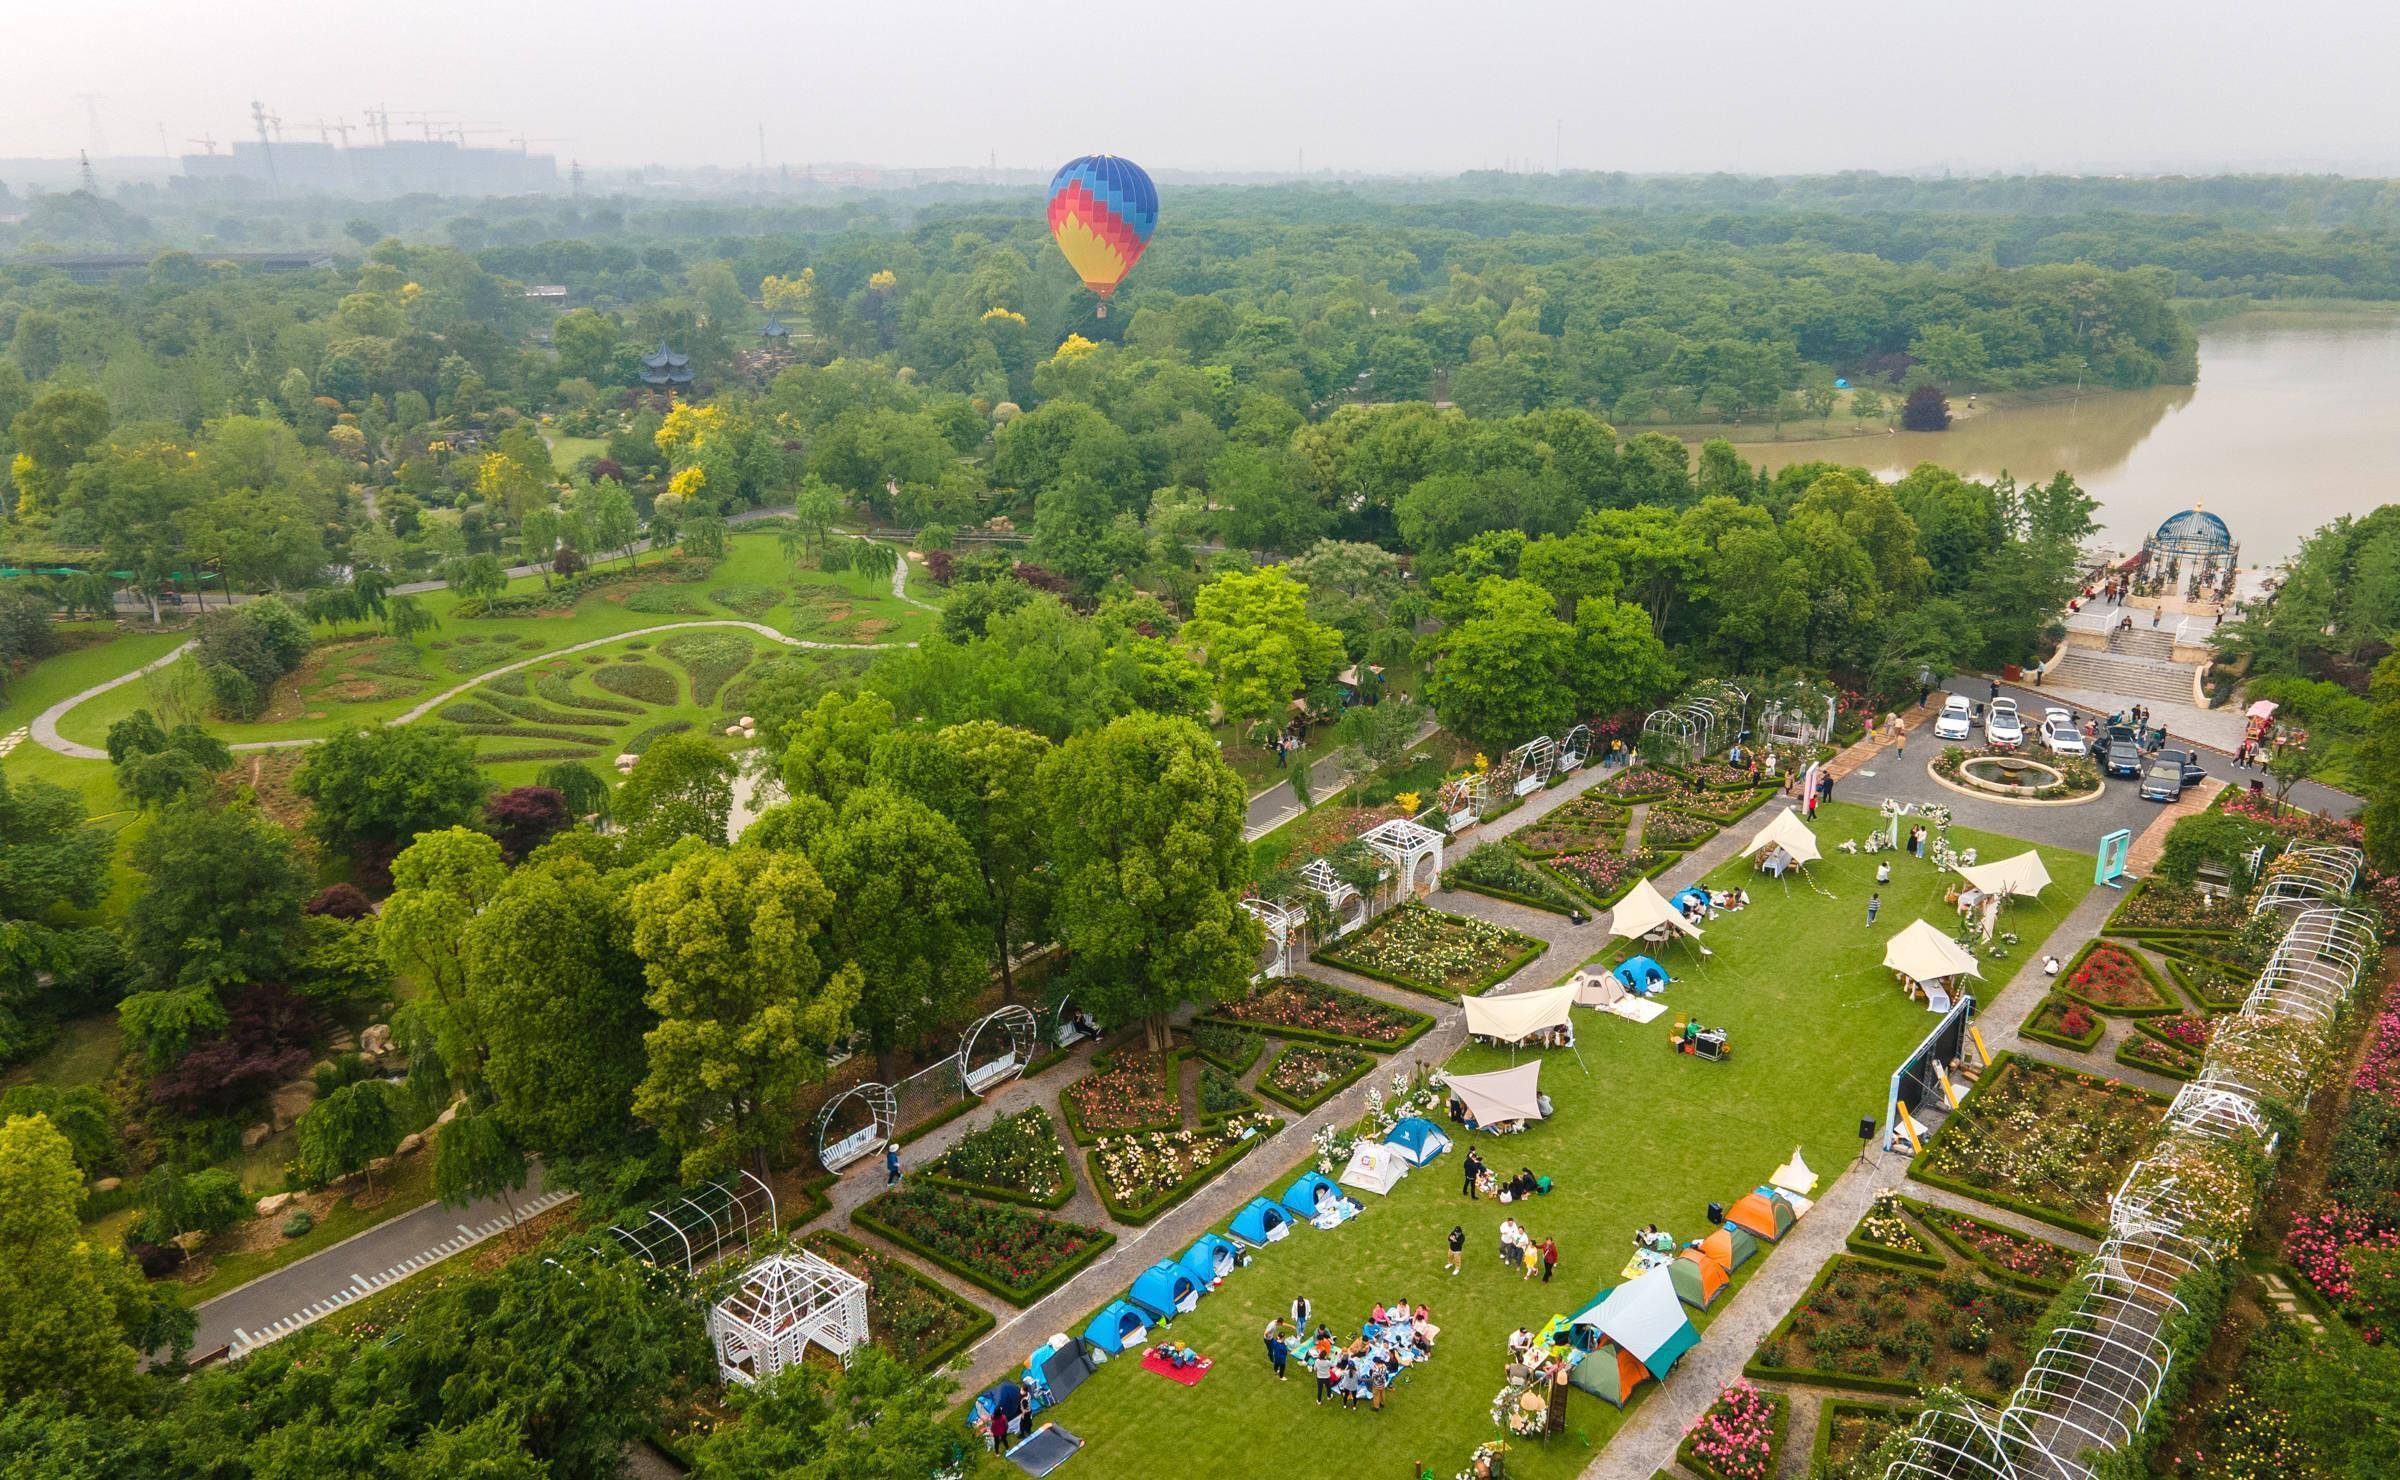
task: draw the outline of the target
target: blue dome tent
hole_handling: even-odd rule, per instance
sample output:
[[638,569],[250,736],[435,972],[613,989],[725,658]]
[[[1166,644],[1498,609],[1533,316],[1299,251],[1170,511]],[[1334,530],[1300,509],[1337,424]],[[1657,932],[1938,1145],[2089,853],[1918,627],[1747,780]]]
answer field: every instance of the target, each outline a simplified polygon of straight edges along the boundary
[[1662,966],[1648,955],[1635,955],[1613,968],[1613,973],[1628,990],[1640,995],[1647,995],[1670,983],[1672,979]]
[[2235,546],[2229,527],[2220,517],[2198,506],[2173,515],[2161,523],[2145,545],[2148,552],[2165,555],[2204,558],[2229,556]]
[[1133,1303],[1163,1320],[1171,1320],[1174,1315],[1195,1309],[1201,1291],[1197,1283],[1173,1260],[1161,1260],[1135,1279],[1129,1293]]
[[1233,1237],[1254,1246],[1261,1246],[1281,1240],[1289,1233],[1291,1217],[1280,1205],[1265,1197],[1257,1197],[1245,1206],[1231,1222],[1230,1231]]
[[1119,1299],[1104,1308],[1087,1327],[1083,1338],[1100,1351],[1112,1354],[1141,1343],[1146,1337],[1150,1322],[1149,1317],[1125,1299]]
[[1687,887],[1670,897],[1670,904],[1680,911],[1685,909],[1689,904],[1696,903],[1705,910],[1710,904],[1710,899],[1706,890],[1695,887]]
[[1239,1247],[1226,1238],[1214,1233],[1203,1234],[1176,1262],[1192,1280],[1204,1289],[1234,1270],[1240,1261]]
[[1030,1354],[1026,1369],[1027,1386],[1037,1388],[1037,1398],[1044,1392],[1048,1402],[1037,1402],[1036,1410],[1063,1401],[1094,1371],[1088,1342],[1080,1338],[1059,1334]]
[[1336,1184],[1319,1172],[1310,1171],[1295,1181],[1281,1196],[1282,1205],[1290,1213],[1305,1221],[1315,1218],[1325,1204],[1341,1201],[1341,1195]]
[[1431,1120],[1416,1115],[1400,1119],[1384,1138],[1386,1143],[1395,1147],[1414,1165],[1421,1166],[1450,1148],[1452,1144],[1447,1134]]

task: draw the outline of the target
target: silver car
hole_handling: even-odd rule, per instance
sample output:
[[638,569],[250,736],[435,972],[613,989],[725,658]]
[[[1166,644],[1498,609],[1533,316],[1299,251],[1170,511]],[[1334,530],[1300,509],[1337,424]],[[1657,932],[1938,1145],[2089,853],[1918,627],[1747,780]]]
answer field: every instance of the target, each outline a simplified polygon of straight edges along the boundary
[[1987,741],[1992,747],[2002,749],[2016,749],[2023,744],[2024,734],[2016,703],[2013,699],[2001,698],[1992,701],[1987,712],[1985,727]]
[[2054,756],[2069,757],[2083,757],[2088,750],[2080,732],[2070,719],[2055,711],[2046,719],[2042,729],[2042,736],[2045,746]]

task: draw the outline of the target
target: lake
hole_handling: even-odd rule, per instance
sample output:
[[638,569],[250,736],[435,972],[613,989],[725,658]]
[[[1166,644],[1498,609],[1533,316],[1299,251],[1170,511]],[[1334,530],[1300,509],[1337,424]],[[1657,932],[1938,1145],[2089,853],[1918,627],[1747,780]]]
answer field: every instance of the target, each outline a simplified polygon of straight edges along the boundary
[[1866,466],[1887,479],[1929,460],[1979,479],[2006,472],[2037,482],[2063,469],[2100,502],[2104,542],[2130,551],[2162,518],[2198,502],[2225,519],[2241,543],[2244,565],[2270,564],[2290,554],[2305,535],[2342,513],[2364,514],[2400,487],[2400,315],[2273,311],[2245,314],[2201,329],[2199,385],[2088,394],[2078,399],[1977,412],[1942,433],[1871,434],[1821,440],[1736,444],[1744,457],[1769,468],[1819,458]]

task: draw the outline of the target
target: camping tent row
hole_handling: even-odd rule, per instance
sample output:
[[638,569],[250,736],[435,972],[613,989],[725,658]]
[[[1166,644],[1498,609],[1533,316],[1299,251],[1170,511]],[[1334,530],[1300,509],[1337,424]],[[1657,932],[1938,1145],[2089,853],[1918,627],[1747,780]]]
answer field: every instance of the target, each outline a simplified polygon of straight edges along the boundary
[[1159,1261],[1136,1278],[1126,1295],[1110,1303],[1087,1327],[1081,1340],[1104,1354],[1112,1354],[1145,1341],[1149,1327],[1194,1309],[1200,1296],[1209,1292],[1244,1261],[1240,1246],[1232,1239],[1212,1232],[1203,1235],[1178,1258]]
[[1974,955],[1927,921],[1919,918],[1893,936],[1886,949],[1883,964],[1925,991],[1929,1010],[1947,1013],[1953,1005],[1949,988],[1959,975],[1981,977]]
[[1612,1008],[1629,996],[1647,996],[1670,984],[1674,978],[1650,956],[1637,954],[1611,968],[1595,971],[1578,971],[1568,984],[1576,991],[1576,1005],[1605,1010]]
[[1795,809],[1787,809],[1780,812],[1762,828],[1739,855],[1746,858],[1765,853],[1765,866],[1776,867],[1779,856],[1791,865],[1803,866],[1820,858],[1821,852],[1814,836]]

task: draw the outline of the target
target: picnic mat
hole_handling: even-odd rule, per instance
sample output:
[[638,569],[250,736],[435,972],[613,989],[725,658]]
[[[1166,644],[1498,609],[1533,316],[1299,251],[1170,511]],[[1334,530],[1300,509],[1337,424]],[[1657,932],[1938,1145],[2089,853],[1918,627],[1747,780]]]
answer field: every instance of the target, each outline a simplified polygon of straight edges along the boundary
[[1198,1365],[1180,1368],[1158,1354],[1154,1348],[1144,1352],[1140,1364],[1145,1369],[1186,1386],[1196,1387],[1213,1365],[1213,1359],[1202,1357]]
[[1667,1010],[1664,1003],[1628,996],[1609,1006],[1606,1010],[1639,1024],[1647,1024],[1661,1015]]
[[1045,1476],[1069,1459],[1084,1444],[1080,1438],[1053,1424],[1045,1424],[1008,1452],[1007,1458],[1030,1475]]

